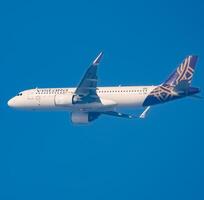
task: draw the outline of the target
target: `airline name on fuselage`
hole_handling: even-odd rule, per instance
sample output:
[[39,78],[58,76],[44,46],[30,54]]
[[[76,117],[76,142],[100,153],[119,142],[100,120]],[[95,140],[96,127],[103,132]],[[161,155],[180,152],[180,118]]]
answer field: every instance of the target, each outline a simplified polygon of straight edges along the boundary
[[[102,90],[102,88],[97,88],[97,93],[115,93],[119,92],[128,93],[132,92],[135,93],[142,93],[146,94],[147,92],[147,87],[142,87],[144,88],[139,87],[137,88],[119,87],[117,89],[105,88],[105,86]],[[61,94],[74,93],[75,89],[76,88],[60,88],[54,89],[50,88],[44,89],[38,89],[37,87],[36,92],[36,94]]]

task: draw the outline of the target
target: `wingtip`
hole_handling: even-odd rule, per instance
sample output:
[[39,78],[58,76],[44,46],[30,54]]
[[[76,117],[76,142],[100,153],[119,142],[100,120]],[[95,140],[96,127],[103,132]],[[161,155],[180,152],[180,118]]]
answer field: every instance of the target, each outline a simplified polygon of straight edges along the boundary
[[150,108],[150,106],[148,106],[142,113],[139,117],[141,119],[147,118],[146,117]]
[[99,53],[99,54],[93,62],[93,65],[98,65],[100,62],[101,58],[102,58],[104,53],[102,52]]

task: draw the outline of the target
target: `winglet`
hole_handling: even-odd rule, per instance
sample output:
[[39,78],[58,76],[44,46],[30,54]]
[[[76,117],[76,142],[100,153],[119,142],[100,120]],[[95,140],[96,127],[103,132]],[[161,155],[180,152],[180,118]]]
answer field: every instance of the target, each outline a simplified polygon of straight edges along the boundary
[[98,65],[103,55],[103,52],[101,52],[96,58],[93,62],[93,65]]
[[142,113],[142,114],[138,117],[142,119],[146,118],[148,112],[150,108],[150,106],[148,106]]

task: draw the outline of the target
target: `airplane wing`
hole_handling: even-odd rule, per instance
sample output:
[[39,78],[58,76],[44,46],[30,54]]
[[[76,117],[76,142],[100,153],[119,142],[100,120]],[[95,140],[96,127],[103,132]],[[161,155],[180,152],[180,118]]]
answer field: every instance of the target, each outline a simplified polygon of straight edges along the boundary
[[149,112],[150,106],[148,106],[142,113],[140,116],[138,116],[130,114],[121,113],[116,111],[112,111],[96,112],[72,112],[71,115],[71,119],[72,123],[88,123],[95,120],[101,115],[108,115],[110,116],[124,118],[129,119],[133,119],[137,118],[144,119],[146,117],[148,110]]
[[101,112],[101,114],[109,115],[112,116],[124,118],[131,119],[138,118],[142,119],[146,118],[148,112],[150,108],[150,106],[146,107],[148,108],[144,108],[146,109],[138,116],[130,114],[120,113],[121,112],[111,111]]
[[101,114],[110,115],[111,116],[125,118],[130,119],[137,118],[137,116],[129,114],[122,113],[114,111],[109,111],[105,112],[101,112]]
[[75,92],[76,95],[83,96],[91,96],[91,95],[95,96],[96,94],[97,84],[98,80],[97,73],[97,68],[101,59],[103,55],[103,52],[101,52],[96,58],[88,69],[84,75]]

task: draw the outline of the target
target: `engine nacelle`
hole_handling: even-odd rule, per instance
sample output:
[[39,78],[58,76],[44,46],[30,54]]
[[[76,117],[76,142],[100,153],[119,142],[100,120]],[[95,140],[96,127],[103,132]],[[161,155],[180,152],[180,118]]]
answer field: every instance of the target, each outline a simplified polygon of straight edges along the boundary
[[72,123],[79,124],[85,124],[90,122],[96,119],[97,119],[100,114],[98,113],[94,113],[78,112],[74,112],[72,113],[71,114],[71,119]]
[[64,106],[62,107],[71,106],[73,103],[73,95],[69,94],[58,94],[60,95],[56,95],[54,99],[55,105],[58,106]]

